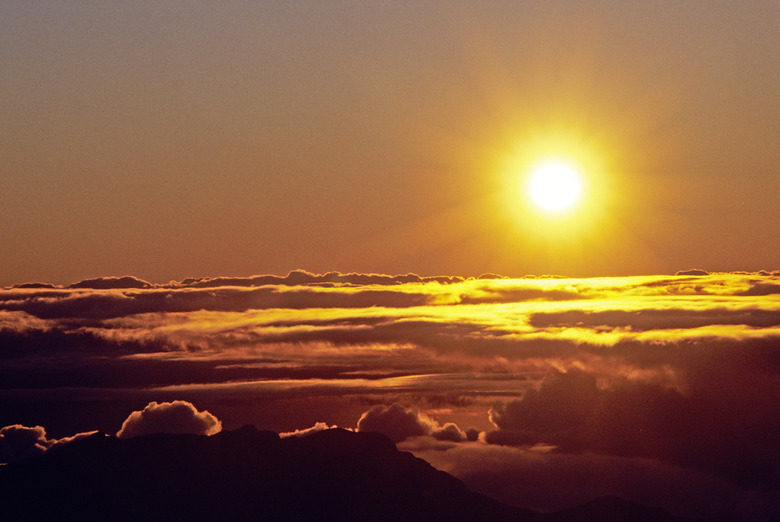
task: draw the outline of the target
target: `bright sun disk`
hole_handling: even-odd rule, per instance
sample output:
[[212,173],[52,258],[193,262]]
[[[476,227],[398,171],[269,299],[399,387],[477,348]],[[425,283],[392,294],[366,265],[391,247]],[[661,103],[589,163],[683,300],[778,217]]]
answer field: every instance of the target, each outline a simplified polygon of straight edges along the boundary
[[567,163],[559,161],[550,161],[540,164],[531,171],[528,189],[530,197],[534,204],[542,210],[555,213],[562,212],[571,208],[579,201],[582,190],[580,175],[576,168]]

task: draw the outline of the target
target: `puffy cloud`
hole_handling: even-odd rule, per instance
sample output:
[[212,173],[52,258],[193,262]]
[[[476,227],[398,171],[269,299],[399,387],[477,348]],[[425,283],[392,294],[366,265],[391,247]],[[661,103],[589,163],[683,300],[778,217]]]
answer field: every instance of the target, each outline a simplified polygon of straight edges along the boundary
[[774,420],[780,416],[780,407],[761,396],[775,397],[780,390],[780,380],[773,376],[768,383],[727,381],[716,378],[708,386],[699,386],[686,394],[653,382],[619,379],[601,388],[593,374],[573,368],[565,373],[552,370],[538,389],[529,389],[522,398],[493,406],[489,416],[498,429],[486,434],[486,440],[491,443],[521,446],[543,443],[555,445],[567,453],[593,452],[606,455],[649,458],[710,472],[748,487],[780,487],[780,432]]
[[448,422],[439,428],[433,429],[430,435],[439,440],[455,442],[464,442],[467,438],[467,434],[454,423]]
[[46,437],[46,431],[42,426],[28,427],[17,424],[0,428],[0,462],[9,462],[37,455],[43,454],[51,444]]
[[123,423],[121,428],[116,435],[120,438],[128,438],[157,433],[189,433],[201,435],[212,435],[222,430],[222,423],[208,411],[199,412],[190,402],[178,400],[164,403],[150,402],[142,411],[134,411]]
[[482,433],[478,428],[474,427],[470,427],[465,430],[466,441],[467,440],[471,442],[477,441]]
[[467,440],[467,434],[451,421],[441,425],[428,415],[413,408],[407,408],[397,402],[390,405],[378,405],[374,406],[362,414],[357,425],[358,431],[369,431],[383,433],[395,442],[401,442],[412,437],[431,436],[438,441],[451,442],[462,442]]
[[500,403],[490,410],[490,419],[500,430],[488,434],[488,441],[497,443],[532,444],[541,442],[559,445],[574,450],[579,450],[581,434],[587,431],[595,410],[599,390],[594,376],[575,369],[564,374],[552,369],[538,390],[533,388],[529,389],[522,398],[508,403]]
[[85,432],[72,436],[59,439],[47,439],[46,430],[41,426],[28,427],[18,424],[0,427],[0,463],[6,463],[40,455],[53,448],[64,445],[91,435],[97,432]]
[[357,425],[358,431],[366,431],[382,433],[395,442],[399,442],[411,437],[431,434],[436,426],[435,422],[426,415],[412,408],[406,408],[397,402],[390,405],[377,405],[362,414]]

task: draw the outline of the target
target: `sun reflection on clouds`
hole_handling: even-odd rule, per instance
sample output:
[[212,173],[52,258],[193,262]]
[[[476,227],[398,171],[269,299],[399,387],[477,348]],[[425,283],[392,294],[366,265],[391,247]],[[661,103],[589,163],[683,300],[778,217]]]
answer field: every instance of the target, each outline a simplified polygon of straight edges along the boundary
[[[349,276],[374,282],[368,284],[321,282],[335,276],[295,273],[302,282],[262,277],[230,280],[229,285],[197,280],[204,288],[170,285],[128,289],[0,289],[0,422],[15,411],[60,420],[62,408],[84,412],[119,404],[136,410],[149,402],[185,400],[207,409],[223,422],[245,423],[244,419],[289,433],[337,424],[350,427],[369,410],[383,420],[387,412],[400,412],[427,427],[414,450],[447,452],[462,457],[463,443],[485,447],[549,448],[533,458],[594,452],[618,458],[650,458],[697,473],[706,471],[736,484],[773,486],[772,478],[755,470],[756,462],[780,458],[768,445],[756,441],[772,439],[774,421],[780,413],[771,398],[780,393],[777,346],[780,341],[780,273],[712,273],[696,270],[669,275],[577,279],[543,276],[514,279],[488,274],[478,278],[437,279]],[[731,439],[756,454],[735,451]],[[96,427],[90,423],[71,432]]]
[[[280,308],[276,293],[249,287],[217,287],[208,290],[209,302],[200,298],[201,289],[166,290],[164,301],[154,297],[161,289],[113,290],[39,291],[3,290],[2,315],[7,333],[50,335],[55,331],[66,340],[87,338],[110,351],[112,346],[124,346],[121,356],[184,360],[243,361],[248,371],[254,358],[263,358],[257,365],[272,364],[341,366],[343,371],[365,372],[380,361],[392,372],[429,374],[431,368],[472,367],[490,368],[501,361],[568,360],[614,357],[613,347],[730,341],[737,342],[777,338],[780,333],[780,294],[752,295],[751,288],[770,288],[777,276],[757,274],[724,274],[578,279],[557,278],[471,279],[449,284],[417,283],[320,288],[303,286],[281,288],[291,306]],[[107,299],[116,306],[111,317],[101,320],[92,318],[92,310]],[[297,306],[298,302],[317,304],[313,307]],[[356,303],[350,299],[358,294],[362,300]],[[402,296],[414,296],[413,302]]]

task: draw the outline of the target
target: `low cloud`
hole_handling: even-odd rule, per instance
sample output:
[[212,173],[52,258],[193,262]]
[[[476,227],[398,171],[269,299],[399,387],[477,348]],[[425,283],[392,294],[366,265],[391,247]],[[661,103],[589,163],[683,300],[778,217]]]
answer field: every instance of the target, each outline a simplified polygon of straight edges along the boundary
[[33,282],[26,283],[14,284],[11,288],[18,288],[23,289],[27,288],[29,289],[52,288],[57,288],[57,286],[53,284],[49,283]]
[[10,462],[33,456],[43,454],[48,448],[50,444],[46,437],[46,431],[42,426],[28,427],[17,424],[4,427],[0,429],[0,462]]
[[139,314],[195,312],[201,310],[228,312],[241,312],[253,309],[361,308],[376,307],[405,308],[429,304],[439,292],[429,295],[422,284],[415,287],[347,286],[337,287],[312,285],[243,287],[229,286],[197,288],[111,288],[95,289],[90,287],[73,289],[13,289],[0,291],[0,310],[21,311],[40,318],[59,319],[102,320],[131,316]]
[[402,448],[426,460],[436,467],[459,478],[471,489],[512,505],[548,512],[581,505],[597,497],[612,495],[648,505],[657,506],[681,516],[710,519],[759,520],[763,518],[749,515],[769,511],[776,500],[772,494],[747,491],[728,481],[697,470],[663,463],[654,459],[609,456],[591,453],[571,454],[557,452],[547,447],[509,447],[470,442],[456,445],[434,447],[406,444]]
[[137,288],[150,288],[154,285],[150,283],[132,276],[124,276],[122,277],[106,277],[84,280],[71,284],[68,288],[112,289]]
[[303,437],[322,431],[330,429],[334,429],[339,427],[335,425],[329,426],[327,423],[318,421],[311,427],[303,429],[297,429],[291,432],[285,432],[279,433],[280,438],[295,437]]
[[293,270],[287,276],[263,275],[240,277],[192,278],[183,280],[178,285],[195,288],[229,286],[245,286],[284,285],[288,286],[341,284],[360,285],[396,285],[410,283],[437,282],[443,284],[449,284],[463,281],[463,277],[453,276],[420,276],[416,274],[395,275],[330,272],[323,274],[317,274],[302,270]]
[[134,411],[123,423],[121,428],[115,435],[119,438],[128,438],[157,433],[168,433],[175,434],[188,433],[200,435],[212,435],[222,430],[222,423],[208,411],[199,412],[191,403],[184,401],[174,401],[165,403],[150,402],[142,411]]
[[720,308],[701,310],[679,308],[675,309],[641,310],[600,310],[596,311],[574,310],[563,312],[539,312],[530,316],[529,321],[531,325],[541,328],[592,328],[629,329],[634,332],[639,331],[698,328],[715,325],[743,325],[751,327],[768,327],[780,325],[780,314],[775,310],[749,309],[739,310],[731,310]]
[[431,435],[438,440],[456,442],[462,442],[467,440],[467,434],[454,423],[448,422],[439,428],[433,429]]
[[[490,419],[498,429],[487,433],[485,438],[489,443],[519,446],[550,444],[567,453],[589,452],[620,457],[652,458],[680,466],[691,467],[717,475],[747,487],[774,488],[780,486],[780,433],[774,420],[780,415],[780,408],[766,400],[759,402],[754,390],[750,390],[756,383],[735,383],[733,388],[721,388],[729,385],[723,381],[685,393],[656,383],[625,379],[600,387],[594,374],[573,368],[564,373],[552,369],[538,389],[530,389],[519,399],[495,405],[490,412]],[[776,378],[772,384],[761,390],[773,398],[780,390]]]
[[467,434],[454,423],[450,421],[441,426],[437,421],[426,414],[414,408],[408,408],[398,403],[387,405],[377,405],[364,412],[359,419],[357,426],[357,431],[368,431],[381,433],[387,436],[395,442],[401,442],[413,437],[430,436],[439,441],[450,442],[463,442],[467,440]]
[[76,435],[59,439],[47,439],[46,429],[41,426],[28,427],[18,424],[0,427],[0,463],[7,463],[41,455],[51,449],[86,437],[96,433],[96,431],[80,433]]
[[430,435],[437,426],[436,422],[426,415],[413,408],[407,408],[397,403],[389,405],[377,405],[362,414],[357,424],[357,430],[382,433],[395,442],[400,442],[410,437],[426,435]]
[[[154,286],[140,279],[102,278],[67,288],[36,284],[0,289],[0,425],[45,426],[58,435],[94,427],[113,433],[131,409],[150,403],[125,421],[121,436],[174,429],[204,434],[226,421],[228,429],[250,423],[276,431],[304,426],[288,435],[300,435],[335,424],[379,431],[407,445],[418,439],[418,450],[455,455],[483,440],[482,450],[533,451],[523,458],[538,458],[538,448],[556,448],[544,455],[552,463],[616,463],[653,462],[664,469],[682,470],[712,486],[725,482],[740,492],[780,491],[780,409],[775,398],[780,396],[780,272],[714,273],[683,271],[675,275],[579,279],[564,278],[474,279],[294,271],[285,276],[195,279]],[[51,447],[50,440],[20,429],[15,455]],[[175,421],[173,401],[188,401]],[[663,476],[646,473],[647,482]]]
[[704,276],[711,275],[706,270],[698,269],[686,269],[688,270],[683,270],[676,272],[675,276]]

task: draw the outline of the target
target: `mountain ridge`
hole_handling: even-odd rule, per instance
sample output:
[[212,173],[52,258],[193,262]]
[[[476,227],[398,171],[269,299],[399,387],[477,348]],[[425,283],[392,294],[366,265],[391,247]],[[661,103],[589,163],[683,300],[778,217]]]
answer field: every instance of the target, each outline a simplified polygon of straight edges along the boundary
[[[506,505],[468,489],[461,481],[409,453],[398,451],[391,439],[377,433],[329,429],[301,437],[280,438],[276,433],[247,426],[209,436],[182,434],[157,434],[125,439],[96,434],[55,449],[41,456],[0,467],[0,519],[6,522],[48,520],[265,520],[324,520],[491,521],[604,520],[596,515],[606,508],[597,502],[570,511],[564,518]],[[608,503],[608,512],[626,514],[625,520],[683,521],[659,510],[615,499]],[[630,518],[641,512],[643,518]]]

